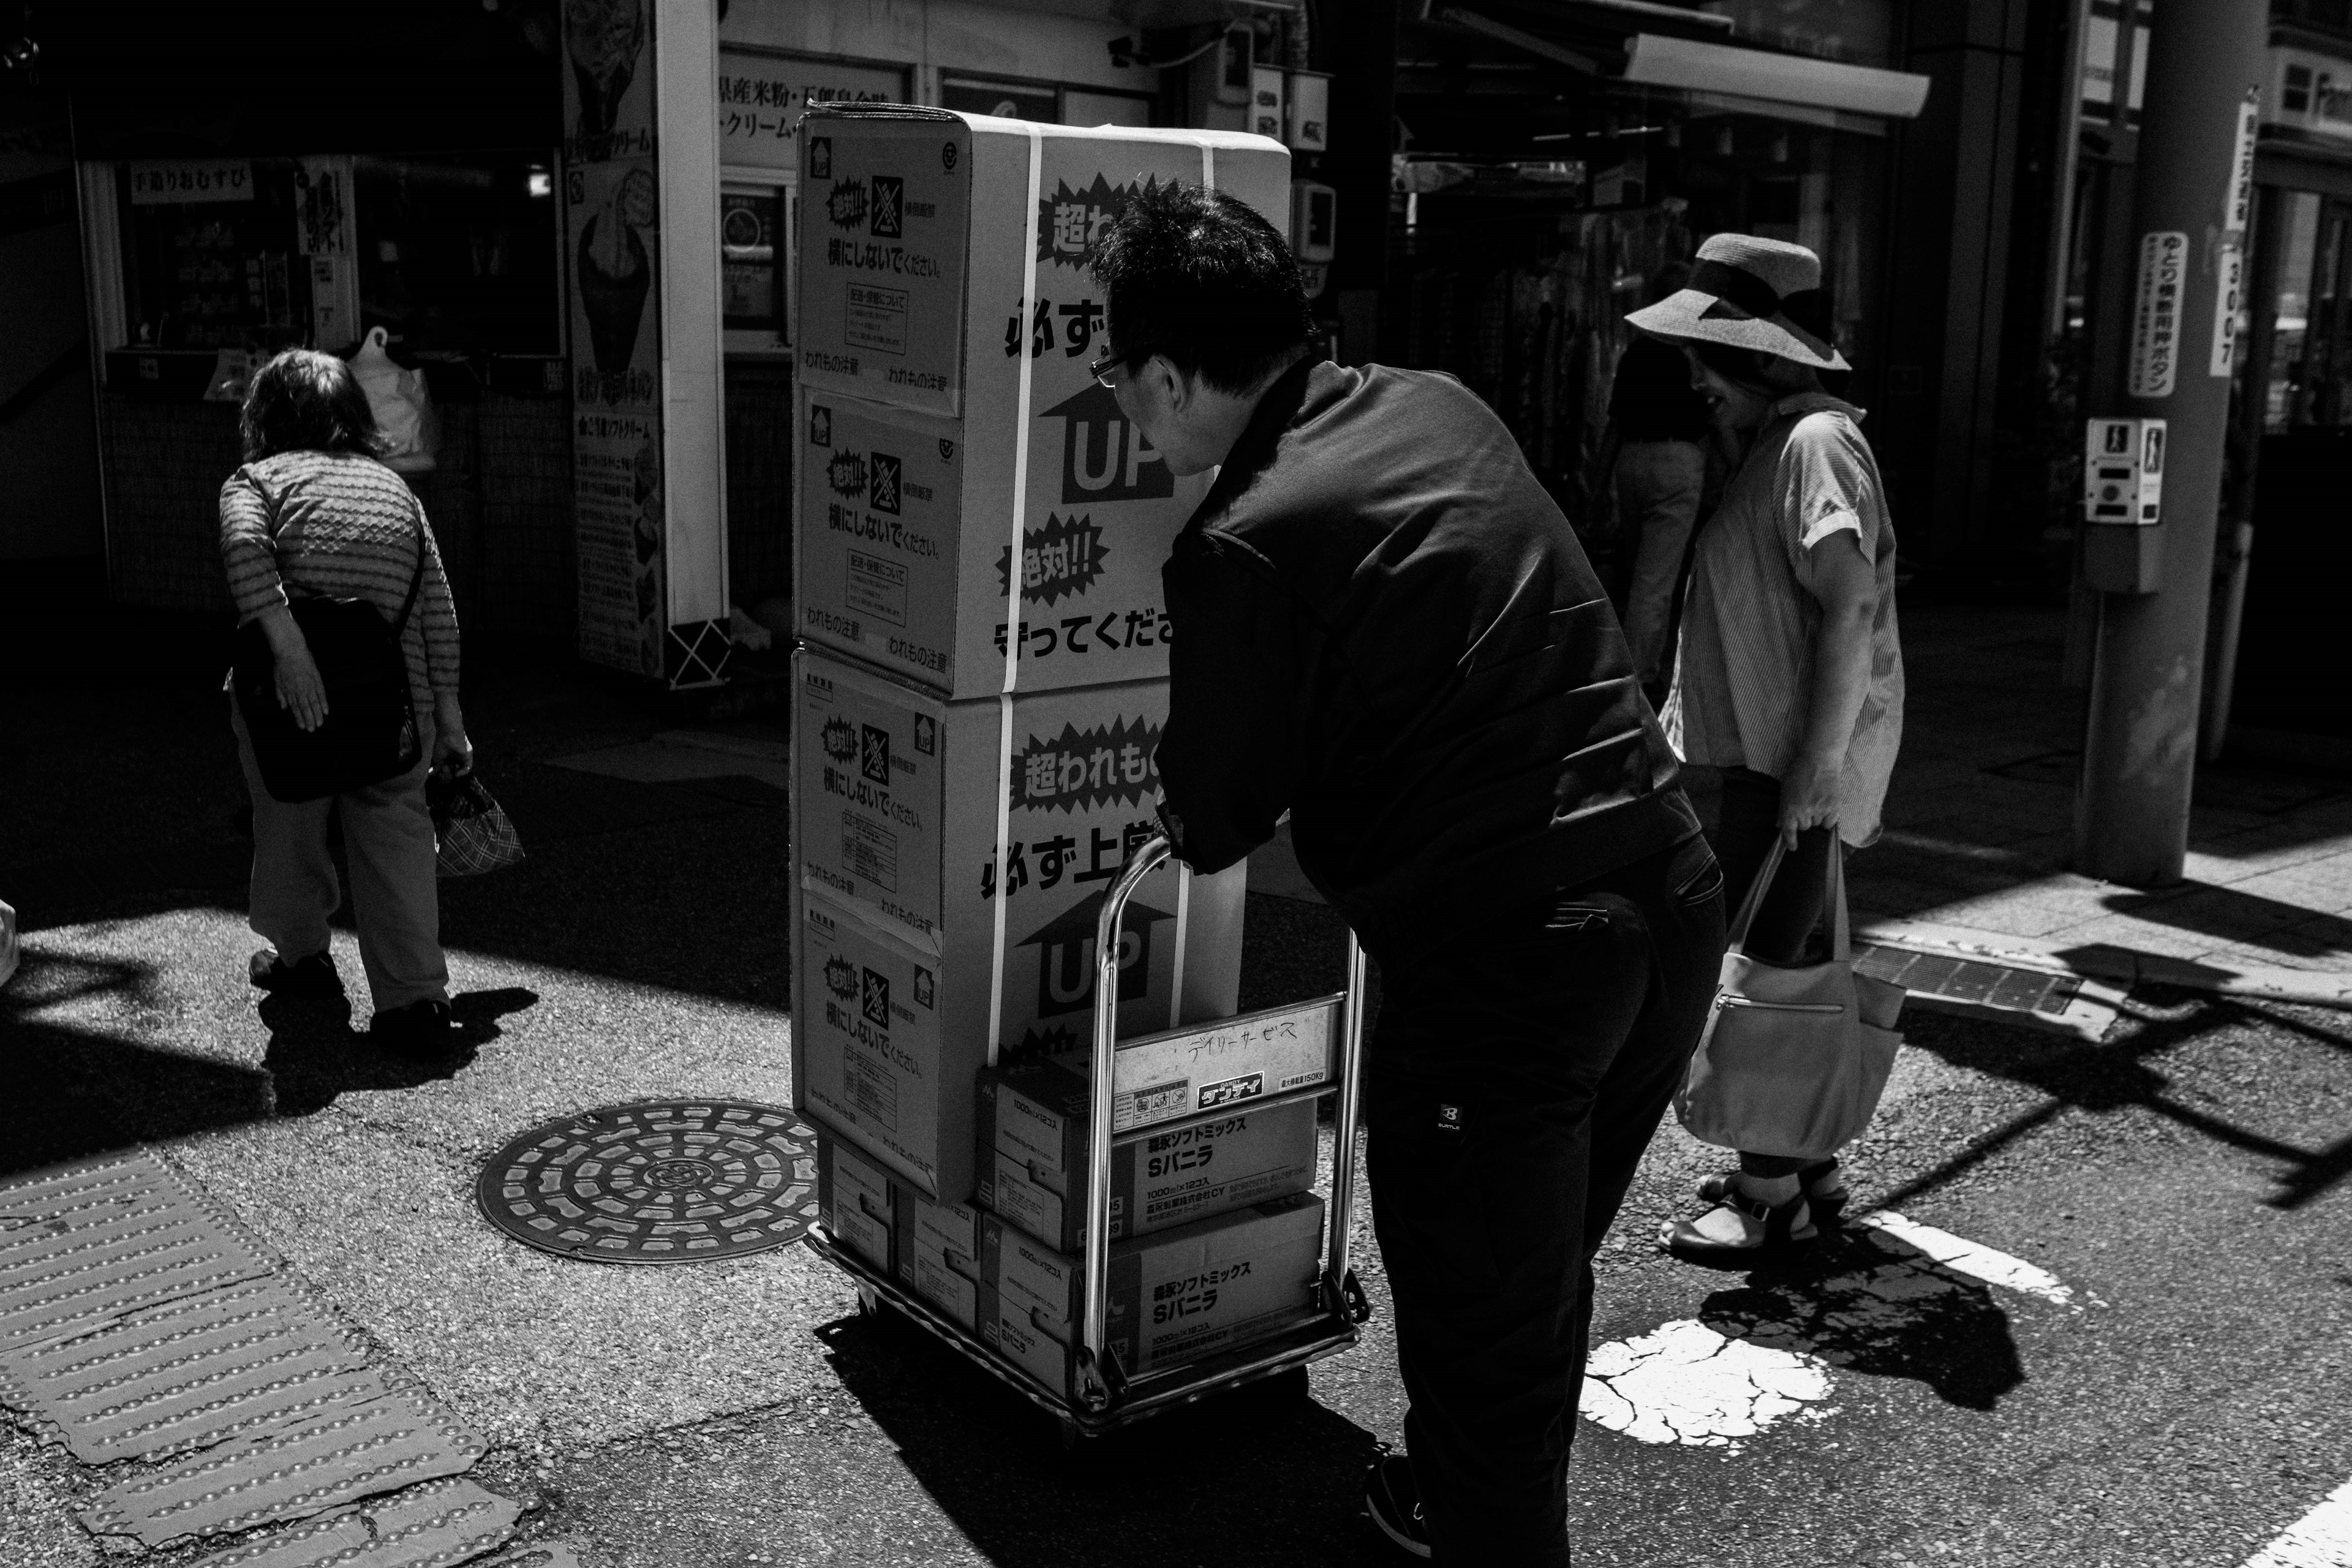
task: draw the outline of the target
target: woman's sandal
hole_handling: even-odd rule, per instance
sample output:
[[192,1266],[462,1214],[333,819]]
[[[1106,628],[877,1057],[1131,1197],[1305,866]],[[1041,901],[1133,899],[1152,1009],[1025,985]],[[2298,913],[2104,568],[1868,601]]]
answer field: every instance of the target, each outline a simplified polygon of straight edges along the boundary
[[[1696,1219],[1674,1220],[1664,1226],[1660,1240],[1667,1250],[1685,1261],[1719,1266],[1748,1267],[1759,1261],[1775,1259],[1814,1242],[1820,1236],[1802,1192],[1780,1205],[1769,1205],[1751,1199],[1733,1186],[1720,1194],[1714,1208]],[[1709,1225],[1720,1214],[1727,1220]]]
[[[1841,1175],[1838,1161],[1833,1158],[1801,1168],[1796,1173],[1816,1225],[1824,1228],[1836,1227],[1849,1199],[1849,1192]],[[1733,1190],[1733,1173],[1707,1177],[1699,1184],[1696,1194],[1703,1201],[1717,1203]]]

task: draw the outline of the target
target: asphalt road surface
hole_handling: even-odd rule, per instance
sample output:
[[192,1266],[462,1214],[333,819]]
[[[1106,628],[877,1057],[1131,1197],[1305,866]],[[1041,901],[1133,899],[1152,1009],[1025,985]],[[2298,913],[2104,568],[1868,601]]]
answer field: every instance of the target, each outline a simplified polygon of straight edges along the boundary
[[[516,870],[445,888],[445,931],[471,1054],[432,1074],[379,1058],[341,1016],[257,1004],[245,984],[236,785],[222,724],[186,690],[154,695],[93,740],[85,706],[36,703],[5,784],[16,802],[0,869],[29,924],[25,972],[0,1001],[8,1172],[149,1139],[164,1149],[341,1312],[491,1442],[475,1479],[527,1506],[525,1535],[569,1542],[600,1568],[839,1563],[1229,1565],[1402,1563],[1360,1517],[1360,1469],[1402,1427],[1383,1281],[1360,1206],[1364,1280],[1376,1310],[1360,1345],[1295,1384],[1224,1396],[1069,1453],[1049,1421],[906,1324],[860,1316],[846,1281],[801,1247],[706,1267],[644,1270],[571,1262],[513,1245],[478,1218],[470,1186],[482,1159],[520,1129],[579,1107],[673,1093],[788,1103],[783,795],[754,773],[644,784],[549,765],[548,757],[642,742],[653,729],[593,689],[555,682],[474,696],[485,768],[532,850]],[[1709,1273],[1663,1257],[1653,1238],[1718,1158],[1669,1128],[1654,1148],[1600,1268],[1594,1394],[1580,1425],[1571,1500],[1579,1561],[1597,1565],[2244,1565],[2352,1475],[2352,1015],[2151,994],[2100,1045],[1993,1023],[1916,1015],[1877,1125],[1852,1156],[1858,1211],[1888,1210],[1781,1274]],[[84,1568],[104,1559],[68,1515],[99,1477],[19,1430],[0,1437],[0,1564]],[[1253,899],[1247,1002],[1312,994],[1336,982],[1339,933],[1318,908]],[[359,991],[349,929],[336,953]]]

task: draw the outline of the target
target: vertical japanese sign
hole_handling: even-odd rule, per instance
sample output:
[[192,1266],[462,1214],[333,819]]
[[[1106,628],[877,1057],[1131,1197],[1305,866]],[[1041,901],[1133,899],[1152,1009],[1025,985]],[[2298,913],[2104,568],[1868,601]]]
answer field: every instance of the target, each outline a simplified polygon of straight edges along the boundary
[[656,165],[652,19],[649,0],[569,0],[563,9],[566,235],[572,369],[580,655],[591,662],[655,677],[663,671],[665,496],[662,454],[658,185]]
[[2189,235],[2179,231],[2152,231],[2143,237],[2140,253],[2129,364],[2128,395],[2137,398],[2164,398],[2175,390],[2180,343],[2180,310],[2189,251]]
[[2226,378],[2233,373],[2242,300],[2245,235],[2250,218],[2256,144],[2260,117],[2260,91],[2251,88],[2239,108],[2228,185],[2226,189],[2215,258],[2217,283],[2208,374]]

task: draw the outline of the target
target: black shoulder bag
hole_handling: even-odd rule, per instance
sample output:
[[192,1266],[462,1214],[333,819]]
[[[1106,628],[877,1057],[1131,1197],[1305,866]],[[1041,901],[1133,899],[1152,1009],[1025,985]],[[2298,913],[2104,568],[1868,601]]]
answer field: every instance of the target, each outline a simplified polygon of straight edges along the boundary
[[419,524],[416,567],[399,616],[388,627],[380,611],[364,598],[289,597],[289,607],[322,679],[329,714],[318,729],[305,732],[277,699],[274,654],[257,618],[238,628],[232,685],[266,788],[276,800],[291,803],[318,799],[372,784],[412,770],[421,759],[422,748],[402,638],[420,589],[425,559],[425,537]]

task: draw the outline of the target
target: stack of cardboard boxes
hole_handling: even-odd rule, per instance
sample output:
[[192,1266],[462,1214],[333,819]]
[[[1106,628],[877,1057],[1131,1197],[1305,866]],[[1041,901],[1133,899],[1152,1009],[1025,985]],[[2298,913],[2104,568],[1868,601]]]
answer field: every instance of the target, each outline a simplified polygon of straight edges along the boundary
[[[1125,203],[1148,184],[1211,182],[1282,224],[1288,198],[1287,153],[1255,136],[1045,127],[912,110],[819,110],[804,121],[799,273],[800,496],[796,551],[795,858],[801,894],[793,966],[795,1100],[823,1132],[824,1209],[832,1234],[1055,1386],[1066,1386],[1078,1270],[1070,1260],[1085,1177],[1068,1137],[1085,1089],[1070,1067],[1092,1031],[1095,921],[1106,889],[1155,826],[1155,752],[1165,716],[1168,633],[1159,568],[1207,481],[1175,476],[1087,368],[1108,346],[1092,253]],[[1126,1148],[1114,1298],[1171,1330],[1128,1346],[1130,1373],[1305,1308],[1319,1241],[1312,1109],[1293,1106],[1180,1131],[1168,1149]],[[1118,970],[1122,1038],[1232,1016],[1237,1005],[1244,873],[1196,879],[1171,868],[1152,874],[1128,906]],[[1168,1120],[1225,1103],[1135,1079],[1136,1091]],[[1220,1178],[1207,1187],[1160,1180],[1213,1160]],[[1063,1143],[1045,1149],[1043,1115],[1061,1118]]]

